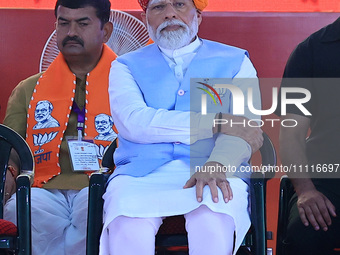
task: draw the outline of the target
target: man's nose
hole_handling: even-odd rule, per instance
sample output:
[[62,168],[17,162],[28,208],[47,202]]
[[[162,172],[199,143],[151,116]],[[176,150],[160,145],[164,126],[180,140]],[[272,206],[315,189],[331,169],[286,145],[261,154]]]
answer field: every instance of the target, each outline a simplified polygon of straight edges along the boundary
[[68,32],[68,36],[72,37],[73,36],[77,35],[77,24],[75,22],[71,22],[69,28]]
[[172,3],[167,3],[166,7],[165,8],[165,12],[164,10],[165,15],[164,18],[168,20],[168,19],[172,20],[171,19],[177,18],[177,11],[175,7],[174,7]]

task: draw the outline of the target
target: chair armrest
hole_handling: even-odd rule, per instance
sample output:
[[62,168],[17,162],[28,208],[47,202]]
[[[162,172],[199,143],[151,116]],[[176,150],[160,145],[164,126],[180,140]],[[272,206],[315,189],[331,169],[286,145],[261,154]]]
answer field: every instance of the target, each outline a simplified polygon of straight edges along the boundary
[[[17,177],[17,183],[18,185],[18,180],[20,179],[25,180],[27,177],[30,184],[30,186],[33,184],[34,180],[34,171],[28,170],[21,170],[19,175]],[[24,181],[19,181],[24,183],[26,182]]]
[[251,176],[250,183],[251,205],[251,221],[254,229],[255,239],[255,250],[254,254],[262,255],[266,254],[266,206],[266,183],[267,179],[265,178],[265,174],[258,172],[254,172]]
[[288,221],[289,210],[288,205],[290,200],[294,193],[294,188],[291,181],[288,177],[287,175],[283,175],[280,180],[280,188],[279,209],[279,216],[278,216],[281,221],[278,226],[279,228],[283,227],[280,231],[284,234],[283,232],[285,231]]
[[290,180],[287,175],[283,175],[280,180],[280,184],[279,205],[278,215],[277,236],[277,249],[276,247],[277,254],[284,254],[284,250],[283,241],[286,236],[287,227],[289,214],[289,207],[288,205],[291,198],[294,193],[294,189],[292,184]]
[[101,233],[103,220],[103,201],[102,197],[105,191],[106,184],[109,174],[99,171],[91,174],[90,179],[89,187],[88,208],[87,233],[86,246],[86,255],[94,255],[98,254],[99,250],[99,241]]
[[31,184],[33,181],[33,171],[23,171],[17,178],[16,182],[17,188],[16,196],[17,200],[17,216],[18,238],[18,244],[19,250],[18,255],[30,255],[31,253],[31,194]]

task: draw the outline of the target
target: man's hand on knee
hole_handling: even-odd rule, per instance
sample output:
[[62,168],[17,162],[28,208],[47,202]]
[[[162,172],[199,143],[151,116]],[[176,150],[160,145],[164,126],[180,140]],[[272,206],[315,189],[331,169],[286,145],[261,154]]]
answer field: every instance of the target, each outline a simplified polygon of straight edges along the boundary
[[301,220],[306,227],[309,223],[313,226],[315,230],[319,230],[320,228],[325,231],[327,231],[329,226],[332,224],[331,216],[336,217],[335,207],[327,197],[320,192],[315,189],[309,190],[303,192],[298,195],[297,205]]
[[[228,181],[226,178],[226,173],[222,171],[216,169],[224,169],[220,163],[214,162],[207,162],[203,167],[204,171],[199,171],[194,174],[185,184],[184,188],[188,188],[192,187],[196,185],[196,197],[198,202],[202,202],[203,198],[203,192],[204,186],[208,185],[211,192],[212,199],[216,204],[219,200],[218,193],[218,187],[222,192],[223,198],[226,203],[233,198],[232,190]],[[208,170],[213,169],[215,170]]]

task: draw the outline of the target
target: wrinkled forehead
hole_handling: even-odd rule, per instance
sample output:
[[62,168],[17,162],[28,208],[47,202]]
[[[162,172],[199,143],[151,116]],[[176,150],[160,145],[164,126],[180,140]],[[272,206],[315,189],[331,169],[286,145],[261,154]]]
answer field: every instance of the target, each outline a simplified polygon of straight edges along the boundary
[[[177,0],[150,0],[148,4],[149,5],[147,6],[156,4],[161,3],[174,2]],[[191,0],[181,0],[184,1],[193,1]]]
[[149,5],[150,5],[156,4],[160,2],[164,2],[167,0],[150,0],[148,4]]

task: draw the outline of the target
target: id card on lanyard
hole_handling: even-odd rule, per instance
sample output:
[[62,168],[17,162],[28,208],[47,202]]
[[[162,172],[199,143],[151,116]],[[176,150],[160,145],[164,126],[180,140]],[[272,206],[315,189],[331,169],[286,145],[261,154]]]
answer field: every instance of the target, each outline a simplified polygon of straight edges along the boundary
[[77,137],[67,137],[67,142],[73,171],[96,171],[100,168],[95,144],[93,140],[89,138],[85,138],[82,136],[85,120],[85,106],[81,111],[78,106],[74,100],[73,106],[73,110],[78,116],[78,121],[77,125],[78,135]]

